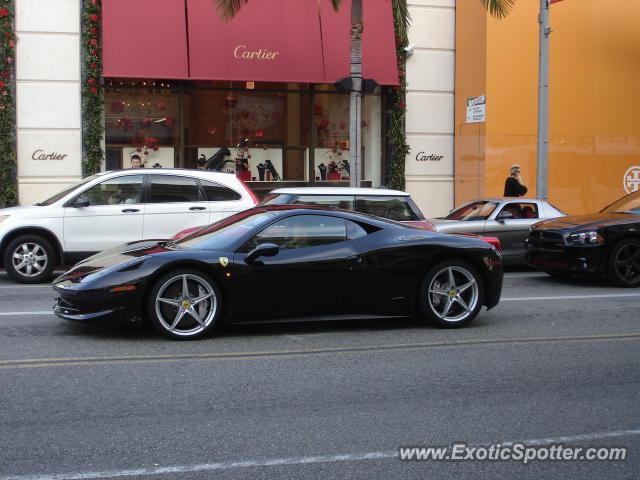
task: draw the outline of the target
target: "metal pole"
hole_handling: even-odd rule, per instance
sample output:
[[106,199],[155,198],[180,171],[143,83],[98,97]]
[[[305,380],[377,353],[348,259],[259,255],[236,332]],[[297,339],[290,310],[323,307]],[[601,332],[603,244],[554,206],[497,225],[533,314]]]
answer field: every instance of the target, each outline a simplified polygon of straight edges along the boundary
[[539,29],[540,40],[539,41],[539,72],[538,95],[538,122],[537,145],[537,178],[536,195],[538,199],[546,200],[548,195],[548,128],[549,106],[548,92],[549,82],[549,38],[551,30],[549,23],[549,0],[540,0]]
[[362,59],[361,42],[363,26],[362,23],[362,0],[352,0],[351,23],[351,53],[350,51],[352,89],[350,95],[350,116],[349,120],[350,128],[349,154],[350,172],[350,187],[360,187],[360,182],[362,174],[361,155],[361,116],[362,94]]

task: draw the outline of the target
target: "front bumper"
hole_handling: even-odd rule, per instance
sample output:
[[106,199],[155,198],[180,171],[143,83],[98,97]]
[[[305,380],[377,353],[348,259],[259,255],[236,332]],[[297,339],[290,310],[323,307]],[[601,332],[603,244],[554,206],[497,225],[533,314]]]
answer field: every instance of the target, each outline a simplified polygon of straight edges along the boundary
[[57,299],[52,312],[65,320],[84,322],[108,320],[121,320],[140,316],[140,302],[137,294],[130,292],[112,293],[102,290],[74,290],[54,287],[55,291],[60,295]]
[[595,275],[602,275],[606,273],[608,266],[608,256],[609,250],[606,245],[595,245],[591,246],[577,245],[567,245],[557,239],[552,242],[542,241],[532,236],[526,241],[526,257],[528,265],[545,271]]

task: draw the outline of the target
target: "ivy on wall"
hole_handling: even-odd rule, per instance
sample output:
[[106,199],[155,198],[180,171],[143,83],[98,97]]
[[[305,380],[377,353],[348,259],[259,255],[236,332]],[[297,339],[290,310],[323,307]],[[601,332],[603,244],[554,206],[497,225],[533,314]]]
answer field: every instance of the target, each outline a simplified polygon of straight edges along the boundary
[[408,44],[408,28],[411,21],[406,0],[393,0],[394,26],[395,30],[399,85],[394,88],[391,95],[391,106],[389,110],[390,118],[388,136],[391,149],[391,155],[387,175],[389,188],[404,190],[405,184],[405,159],[410,150],[406,141],[405,126],[406,104],[406,53],[405,48]]
[[83,121],[83,155],[82,168],[83,176],[88,176],[100,171],[101,166],[104,156],[102,145],[104,130],[102,114],[104,102],[100,85],[100,78],[102,71],[100,34],[101,18],[101,5],[100,0],[83,0],[81,41],[82,47],[82,82],[81,86]]
[[14,0],[0,0],[0,131],[0,208],[17,205],[16,171],[15,94],[15,7]]

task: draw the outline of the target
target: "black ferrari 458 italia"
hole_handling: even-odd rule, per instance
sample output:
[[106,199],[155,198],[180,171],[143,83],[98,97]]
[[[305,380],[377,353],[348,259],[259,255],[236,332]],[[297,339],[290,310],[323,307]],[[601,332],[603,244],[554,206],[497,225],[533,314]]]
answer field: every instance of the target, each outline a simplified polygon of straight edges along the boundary
[[527,253],[528,263],[554,276],[568,276],[572,274],[584,274],[605,276],[610,282],[618,286],[631,287],[640,285],[640,191],[625,196],[596,214],[562,217],[555,219],[543,221],[533,225],[527,243]]
[[205,335],[223,321],[236,322],[286,318],[330,318],[334,316],[408,316],[416,314],[442,327],[459,327],[471,322],[483,306],[492,309],[500,300],[503,273],[500,254],[493,246],[479,239],[436,233],[364,214],[318,207],[266,206],[246,210],[174,241],[147,240],[126,244],[97,254],[76,265],[52,283],[59,296],[54,312],[64,319],[83,321],[101,318],[142,318],[147,320],[163,335],[178,339],[193,339]]

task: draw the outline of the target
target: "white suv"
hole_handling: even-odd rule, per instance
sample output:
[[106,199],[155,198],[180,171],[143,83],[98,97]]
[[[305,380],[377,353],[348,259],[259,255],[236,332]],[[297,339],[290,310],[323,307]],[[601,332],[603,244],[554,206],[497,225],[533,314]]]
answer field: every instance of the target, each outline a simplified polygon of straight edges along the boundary
[[0,209],[0,261],[10,276],[20,283],[38,283],[49,279],[54,266],[74,263],[97,252],[123,243],[150,238],[169,238],[182,229],[212,223],[227,216],[254,206],[258,202],[251,190],[232,174],[197,170],[157,168],[121,170],[96,174],[44,201],[35,205]]

